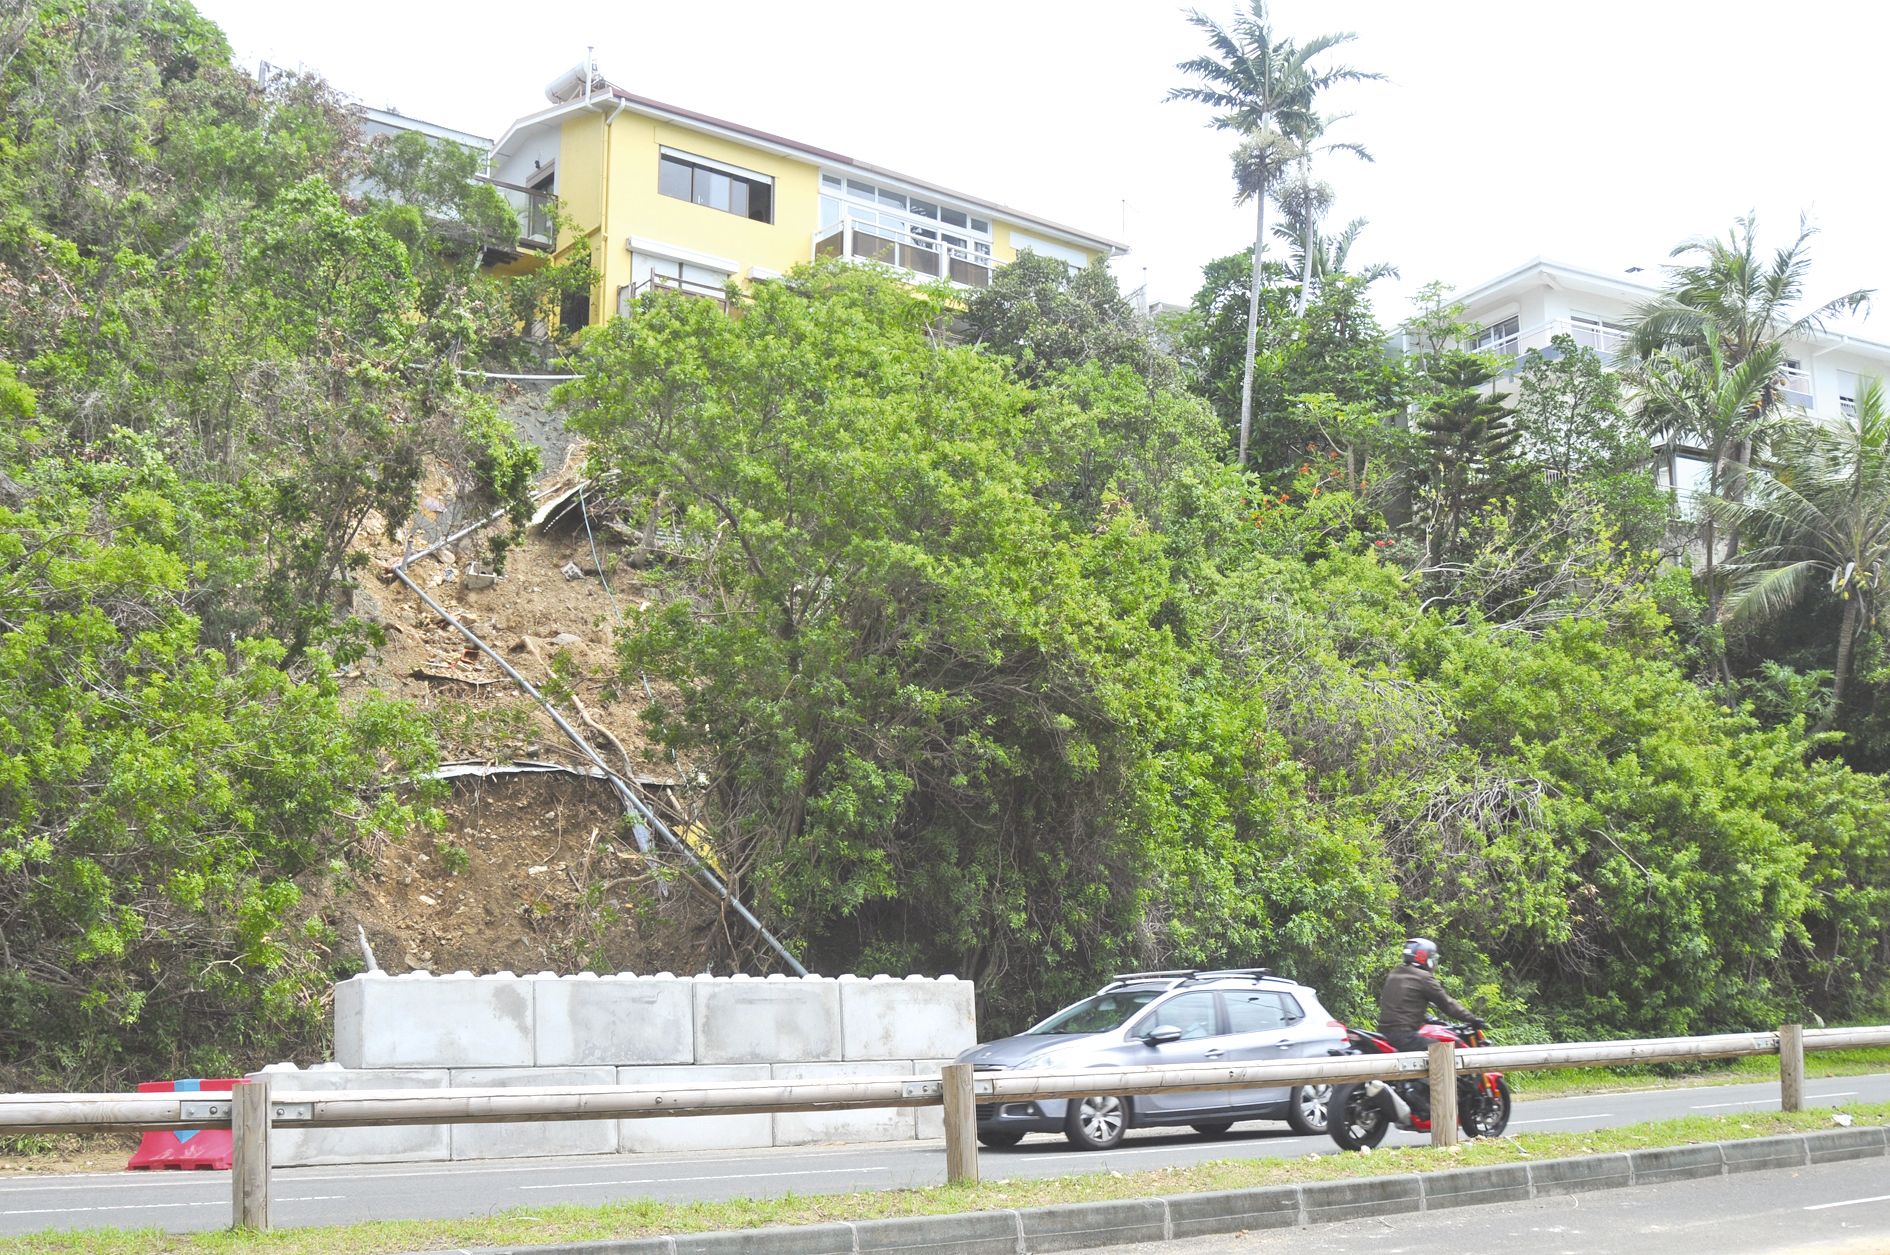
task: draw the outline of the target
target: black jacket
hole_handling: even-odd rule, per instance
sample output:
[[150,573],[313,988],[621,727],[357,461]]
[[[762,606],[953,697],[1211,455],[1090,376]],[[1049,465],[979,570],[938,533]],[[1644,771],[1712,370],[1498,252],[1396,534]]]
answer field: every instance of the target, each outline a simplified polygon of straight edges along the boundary
[[1377,1027],[1380,1034],[1413,1032],[1425,1021],[1427,1009],[1434,1006],[1456,1021],[1474,1020],[1474,1014],[1446,992],[1435,975],[1428,969],[1411,964],[1402,964],[1388,972],[1381,992]]

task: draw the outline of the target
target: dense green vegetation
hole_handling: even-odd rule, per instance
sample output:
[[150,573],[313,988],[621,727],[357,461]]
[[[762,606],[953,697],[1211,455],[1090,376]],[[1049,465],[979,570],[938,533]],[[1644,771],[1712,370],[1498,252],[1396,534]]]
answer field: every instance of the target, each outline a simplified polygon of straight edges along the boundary
[[[684,554],[619,634],[626,673],[667,677],[648,727],[698,773],[718,861],[816,969],[953,971],[979,980],[987,1028],[1014,1027],[1117,967],[1265,962],[1319,985],[1336,1011],[1365,1014],[1383,965],[1411,930],[1444,939],[1448,972],[1512,1037],[1719,1030],[1803,1017],[1881,1018],[1890,970],[1890,809],[1886,650],[1873,613],[1890,501],[1880,404],[1840,438],[1793,427],[1776,383],[1775,331],[1802,287],[1802,239],[1758,312],[1728,277],[1755,258],[1750,234],[1702,245],[1621,373],[1570,343],[1514,364],[1473,354],[1446,292],[1433,291],[1397,356],[1370,303],[1378,266],[1347,270],[1357,222],[1329,238],[1301,157],[1319,146],[1323,122],[1297,97],[1255,107],[1261,123],[1296,127],[1248,194],[1279,197],[1295,256],[1214,260],[1188,313],[1154,330],[1108,277],[1028,255],[967,302],[866,269],[814,265],[720,306],[665,294],[582,336],[561,402],[624,507],[677,525]],[[436,753],[427,722],[393,699],[340,700],[334,673],[378,644],[346,607],[366,528],[399,526],[431,467],[484,507],[521,507],[537,460],[455,370],[530,358],[532,312],[584,274],[566,266],[507,281],[479,269],[516,229],[463,153],[360,141],[343,106],[312,78],[249,79],[184,0],[41,0],[0,27],[0,1069],[28,1083],[223,1072],[319,1034],[321,991],[350,961],[300,887],[346,879],[379,839],[425,819],[426,798],[392,790]],[[1650,441],[1680,429],[1714,436],[1716,505],[1690,522],[1652,482]],[[1700,565],[1695,525],[1750,538]]]

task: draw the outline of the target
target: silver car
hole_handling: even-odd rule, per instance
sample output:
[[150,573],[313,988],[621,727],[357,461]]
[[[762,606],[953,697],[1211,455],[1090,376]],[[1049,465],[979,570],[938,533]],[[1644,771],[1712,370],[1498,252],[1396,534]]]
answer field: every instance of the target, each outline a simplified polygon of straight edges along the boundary
[[[1122,974],[1095,995],[1059,1012],[1021,1034],[972,1048],[958,1058],[978,1071],[1038,1069],[1050,1070],[1325,1057],[1347,1045],[1345,1026],[1322,1007],[1314,990],[1261,968],[1211,971],[1168,971]],[[1116,1146],[1130,1127],[1187,1126],[1213,1137],[1241,1120],[1284,1120],[1302,1135],[1326,1133],[1329,1085],[1226,1091],[1175,1092],[1131,1097],[1102,1094],[1081,1098],[979,1104],[978,1139],[989,1147],[1012,1147],[1030,1132],[1061,1132],[1078,1148],[1103,1150]]]

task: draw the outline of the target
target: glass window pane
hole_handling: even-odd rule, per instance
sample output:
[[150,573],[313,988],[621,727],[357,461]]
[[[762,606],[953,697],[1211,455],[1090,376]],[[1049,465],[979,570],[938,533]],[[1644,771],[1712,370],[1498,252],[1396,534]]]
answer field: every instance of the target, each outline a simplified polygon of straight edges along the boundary
[[1270,993],[1230,991],[1225,994],[1231,1033],[1263,1032],[1284,1027],[1286,1023],[1286,1012],[1278,996]]
[[990,225],[988,221],[976,218],[970,219],[970,229],[975,232],[985,234],[989,234],[990,230]]
[[874,200],[877,191],[872,185],[860,182],[849,178],[846,183],[847,191],[851,194],[869,200]]
[[691,199],[691,181],[692,169],[689,165],[664,155],[659,162],[659,192],[663,195],[685,200]]
[[831,189],[839,189],[842,185],[842,181],[839,176],[827,174],[822,174],[822,181],[823,187]]
[[765,223],[772,223],[772,204],[773,184],[756,182],[749,185],[749,207],[747,216],[751,219]]
[[1201,991],[1179,995],[1161,1004],[1145,1015],[1132,1032],[1137,1035],[1145,1034],[1157,1026],[1170,1026],[1180,1029],[1182,1040],[1192,1040],[1216,1035],[1218,1031],[1214,995],[1210,992]]
[[904,194],[881,188],[878,193],[878,199],[880,204],[902,210],[906,208],[907,201]]
[[714,208],[728,212],[731,207],[731,189],[732,181],[729,175],[711,171],[707,173],[710,182],[709,205]]
[[841,215],[840,204],[834,197],[822,196],[819,201],[820,224],[823,228],[833,226],[839,222]]
[[729,209],[732,213],[745,217],[749,215],[749,193],[750,185],[747,180],[737,178],[731,180]]
[[941,217],[945,223],[962,228],[968,226],[968,215],[961,211],[947,208],[942,211]]
[[915,216],[935,220],[939,217],[939,207],[929,202],[914,198],[909,203],[911,213]]

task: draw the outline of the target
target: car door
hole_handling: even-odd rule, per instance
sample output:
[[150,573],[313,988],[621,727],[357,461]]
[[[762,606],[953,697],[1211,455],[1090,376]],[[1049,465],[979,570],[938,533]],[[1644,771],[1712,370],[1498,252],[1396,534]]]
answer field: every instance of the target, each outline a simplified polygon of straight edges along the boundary
[[[1212,990],[1184,991],[1152,1007],[1131,1025],[1120,1052],[1123,1063],[1144,1066],[1218,1062],[1225,1043],[1219,1003]],[[1134,1101],[1140,1122],[1183,1123],[1190,1119],[1220,1117],[1227,1107],[1226,1091],[1183,1091],[1137,1096]],[[1159,1026],[1180,1030],[1180,1039],[1151,1045],[1140,1040]]]
[[[1288,1060],[1305,1056],[1310,1038],[1300,1027],[1307,1021],[1302,1010],[1291,996],[1272,990],[1257,988],[1222,990],[1227,1017],[1228,1032],[1223,1043],[1224,1057],[1228,1062],[1253,1063]],[[1227,1100],[1231,1111],[1254,1113],[1260,1109],[1285,1105],[1291,1087],[1266,1087],[1229,1091]]]

